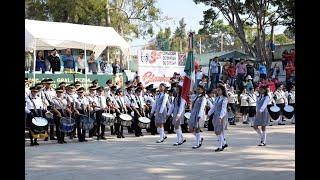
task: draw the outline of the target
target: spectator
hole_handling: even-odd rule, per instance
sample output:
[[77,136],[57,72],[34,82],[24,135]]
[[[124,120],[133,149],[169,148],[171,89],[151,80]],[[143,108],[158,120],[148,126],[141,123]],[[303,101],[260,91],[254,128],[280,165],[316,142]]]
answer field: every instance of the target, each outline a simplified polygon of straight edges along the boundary
[[219,77],[218,57],[216,57],[212,60],[211,60],[210,64],[211,72],[211,82],[210,89],[214,89],[215,88],[218,81]]
[[71,54],[71,49],[69,48],[67,49],[66,50],[66,55],[63,56],[62,59],[64,66],[64,72],[69,71],[74,71],[75,69],[75,62],[73,56]]
[[203,75],[202,79],[199,83],[200,86],[201,84],[204,88],[205,89],[209,88],[208,87],[208,77],[205,75]]
[[236,78],[236,82],[238,89],[242,89],[243,88],[242,83],[244,80],[245,75],[246,77],[247,71],[245,63],[244,65],[244,60],[242,59],[239,61],[241,62],[236,65],[236,71],[237,73]]
[[230,85],[234,87],[235,89],[235,80],[236,72],[236,68],[235,68],[233,63],[230,63],[230,64],[227,71],[229,79],[229,81]]
[[287,67],[288,57],[288,52],[289,51],[285,50],[284,51],[282,54],[282,66],[284,72],[286,65]]
[[32,69],[33,65],[32,67],[33,63],[33,58],[30,52],[29,51],[25,51],[25,71],[29,71],[31,74],[33,67]]
[[77,59],[75,60],[77,64],[77,72],[82,72],[82,74],[85,74],[85,65],[86,61],[84,55],[84,51],[79,51]]
[[121,68],[119,64],[119,62],[116,58],[113,64],[112,63],[113,73],[114,75],[120,72],[121,72]]
[[223,77],[223,82],[225,82],[229,79],[228,72],[228,67],[230,66],[230,62],[228,61],[223,65],[222,69]]
[[97,74],[98,67],[97,62],[94,55],[96,54],[94,52],[90,52],[90,57],[88,61],[89,72],[92,72],[93,74]]
[[102,73],[110,73],[111,71],[110,70],[110,66],[107,61],[107,58],[105,54],[102,54],[100,65],[100,70],[101,68]]
[[43,57],[43,50],[42,52],[41,50],[37,52],[36,63],[35,71],[42,71],[42,73],[45,73],[46,69],[46,66],[45,61]]
[[55,74],[56,71],[60,72],[61,66],[59,53],[58,55],[57,51],[55,47],[51,52],[51,54],[47,57],[49,58],[47,58],[50,64],[50,68],[51,68],[53,74]]
[[288,55],[288,62],[291,62],[293,65],[295,61],[295,50],[293,49],[291,49]]
[[201,81],[203,76],[202,67],[200,64],[198,67],[198,70],[196,74],[196,80],[197,78],[196,85],[194,86],[198,86],[199,82]]
[[269,85],[270,91],[274,92],[276,90],[275,83],[273,82],[271,77],[269,77],[266,83],[265,83],[268,87]]
[[260,63],[259,65],[260,79],[266,79],[267,72],[266,67],[266,61],[262,61],[261,65]]
[[245,75],[250,75],[254,80],[255,75],[254,68],[252,64],[251,64],[249,60],[246,61],[247,65],[246,66],[247,70],[247,74]]
[[265,86],[266,86],[266,80],[264,79],[260,79],[260,82],[258,83],[258,87]]
[[243,82],[243,88],[246,89],[247,92],[250,92],[250,88],[253,88],[252,79],[253,78],[249,75],[248,75],[246,76],[245,77],[245,78]]
[[270,71],[270,75],[272,78],[273,79],[278,79],[279,73],[280,73],[280,69],[278,63],[275,63],[274,66]]
[[288,86],[289,81],[292,70],[295,70],[295,67],[293,66],[291,61],[288,61],[288,63],[286,67],[286,86]]

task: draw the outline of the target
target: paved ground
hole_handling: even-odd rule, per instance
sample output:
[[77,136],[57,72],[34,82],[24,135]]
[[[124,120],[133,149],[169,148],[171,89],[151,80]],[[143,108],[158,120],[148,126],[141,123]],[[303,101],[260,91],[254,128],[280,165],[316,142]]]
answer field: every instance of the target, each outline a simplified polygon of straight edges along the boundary
[[106,141],[89,140],[88,142],[80,143],[75,140],[70,140],[67,138],[68,143],[61,145],[51,141],[46,142],[39,140],[40,145],[31,147],[27,140],[25,150],[25,176],[27,180],[68,180],[74,179],[78,180],[99,179],[103,180],[124,179],[178,179],[245,180],[251,179],[260,180],[268,180],[272,179],[291,180],[295,179],[295,127],[290,122],[286,121],[287,125],[283,126],[276,125],[267,127],[268,134],[266,147],[257,147],[260,139],[255,131],[249,126],[238,123],[236,126],[229,126],[226,132],[226,139],[229,146],[222,152],[214,152],[218,144],[217,139],[213,132],[204,130],[202,136],[204,139],[203,146],[199,149],[194,150],[190,148],[194,145],[194,137],[191,133],[185,134],[188,142],[178,147],[171,146],[176,140],[176,134],[169,134],[167,139],[164,143],[156,144],[157,136],[148,135],[138,138],[129,135],[124,139],[118,139],[108,134]]

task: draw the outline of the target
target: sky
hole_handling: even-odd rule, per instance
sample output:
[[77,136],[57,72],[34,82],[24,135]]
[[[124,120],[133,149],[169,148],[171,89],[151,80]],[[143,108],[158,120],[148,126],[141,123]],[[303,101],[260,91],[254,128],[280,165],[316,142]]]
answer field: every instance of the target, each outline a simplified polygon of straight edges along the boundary
[[[183,17],[185,19],[186,27],[186,32],[191,29],[197,32],[201,27],[199,24],[199,21],[203,20],[203,12],[210,8],[210,6],[206,6],[203,4],[196,4],[191,0],[158,0],[158,6],[162,12],[162,16],[169,16],[173,20],[160,24],[161,28],[170,27],[173,33],[180,21]],[[131,46],[131,54],[136,54],[137,50],[143,48],[146,43],[153,38],[149,38],[145,39],[141,38],[140,39],[136,39],[129,43]],[[275,28],[275,34],[283,33],[286,27],[280,26]],[[154,37],[159,31],[161,29],[154,25]],[[219,18],[223,18],[220,15]]]

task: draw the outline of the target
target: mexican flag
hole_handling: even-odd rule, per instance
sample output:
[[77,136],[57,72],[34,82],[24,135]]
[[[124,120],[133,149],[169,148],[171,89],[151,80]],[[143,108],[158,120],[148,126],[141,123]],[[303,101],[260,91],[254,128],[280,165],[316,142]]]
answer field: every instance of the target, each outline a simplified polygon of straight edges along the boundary
[[188,97],[187,96],[190,91],[192,91],[195,79],[194,60],[193,47],[194,35],[191,31],[188,36],[188,50],[187,59],[185,65],[184,71],[186,75],[183,80],[183,84],[182,89],[181,96],[186,102],[187,103],[191,103],[188,101],[190,101]]

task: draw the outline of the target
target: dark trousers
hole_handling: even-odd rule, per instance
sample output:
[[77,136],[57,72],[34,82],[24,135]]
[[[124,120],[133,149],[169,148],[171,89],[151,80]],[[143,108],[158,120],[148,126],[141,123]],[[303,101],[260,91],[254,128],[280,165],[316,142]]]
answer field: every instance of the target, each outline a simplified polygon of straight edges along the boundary
[[[134,125],[133,120],[134,122],[134,117],[133,117],[131,125],[127,127],[128,129],[128,133],[133,133]],[[128,109],[128,114],[130,115],[132,111]]]
[[169,117],[166,119],[165,128],[168,132],[169,133],[174,133],[174,125],[172,125],[172,117],[170,114]]
[[[208,128],[207,126],[208,130],[209,131],[214,131],[213,122],[212,124],[213,114],[209,117],[208,124]],[[210,109],[206,108],[206,115],[208,113]]]
[[[63,141],[64,141],[65,133],[61,131],[60,130],[60,118],[59,118],[56,116],[54,116],[55,121],[56,125],[56,134],[58,142]],[[63,118],[64,116],[65,118],[65,115],[61,109],[58,109],[58,110]]]
[[[93,135],[96,135],[97,126],[96,122],[94,122],[93,127],[90,131],[89,129],[89,137],[93,137]],[[91,112],[90,115],[90,117],[94,117],[94,113],[96,112]]]
[[157,134],[158,134],[157,131],[157,129],[155,125],[155,116],[152,116],[150,123],[150,131],[152,135]]
[[136,136],[140,136],[142,134],[141,129],[139,125],[139,120],[138,119],[139,117],[137,113],[135,111],[134,114],[134,126],[135,134]]
[[[76,124],[78,139],[80,141],[84,140],[86,135],[86,131],[81,128],[80,123],[81,123],[80,121],[81,115],[76,115]],[[85,114],[84,110],[78,110],[80,114]]]
[[85,69],[79,69],[78,67],[77,72],[82,72],[82,74],[85,74]]
[[[96,116],[97,128],[96,126],[97,130],[97,134],[98,138],[103,137],[104,137],[105,133],[105,125],[103,124],[101,124],[102,115],[103,111],[102,110],[98,110],[97,112],[96,110]],[[101,128],[101,133],[100,130],[100,126]]]

